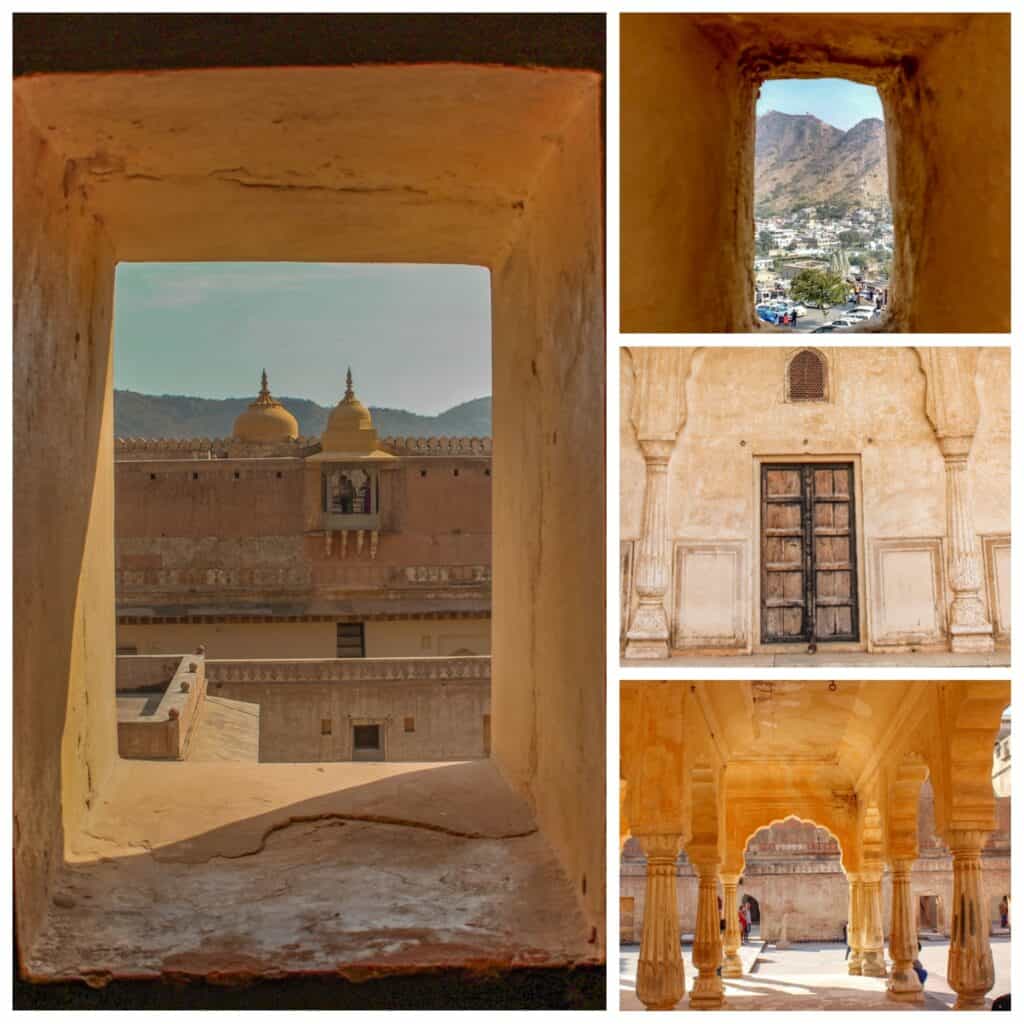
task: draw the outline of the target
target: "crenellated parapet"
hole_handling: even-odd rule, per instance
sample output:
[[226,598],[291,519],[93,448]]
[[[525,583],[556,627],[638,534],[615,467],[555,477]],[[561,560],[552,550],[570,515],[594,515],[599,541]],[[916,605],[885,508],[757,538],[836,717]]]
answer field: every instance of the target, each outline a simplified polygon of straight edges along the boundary
[[[173,460],[203,460],[287,457],[304,459],[321,451],[320,437],[310,436],[287,440],[258,443],[232,438],[154,438],[115,437],[115,461]],[[397,456],[416,457],[462,457],[491,458],[493,440],[489,437],[443,437],[391,437],[380,440],[382,449]]]

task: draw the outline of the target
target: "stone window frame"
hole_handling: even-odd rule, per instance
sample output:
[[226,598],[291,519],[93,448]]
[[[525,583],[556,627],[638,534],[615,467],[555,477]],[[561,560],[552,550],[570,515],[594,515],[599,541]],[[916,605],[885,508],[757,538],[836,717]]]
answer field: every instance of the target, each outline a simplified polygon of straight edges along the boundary
[[[208,258],[211,237],[219,259],[247,260],[256,242],[282,260],[459,263],[487,267],[490,279],[494,394],[499,406],[532,410],[527,420],[495,422],[507,471],[495,478],[495,596],[506,609],[510,645],[491,684],[500,712],[493,755],[500,776],[530,790],[538,831],[547,837],[569,881],[603,875],[602,792],[566,794],[598,746],[603,766],[604,734],[598,719],[578,716],[558,730],[537,731],[537,718],[585,693],[605,667],[604,650],[578,645],[604,620],[604,572],[596,573],[591,553],[603,541],[604,517],[580,514],[580,495],[597,502],[604,494],[603,434],[593,432],[594,413],[603,409],[606,359],[601,163],[602,71],[586,68],[523,69],[461,62],[456,64],[188,69],[98,74],[83,89],[76,74],[24,76],[14,83],[16,237],[14,274],[19,313],[14,328],[15,439],[24,439],[26,423],[57,410],[34,458],[19,461],[18,522],[32,522],[16,559],[16,732],[34,739],[15,748],[15,806],[24,825],[17,861],[18,942],[29,949],[53,894],[53,852],[80,832],[88,807],[112,788],[118,768],[114,703],[102,699],[115,655],[112,534],[113,464],[110,312],[116,263]],[[296,103],[318,110],[316,99],[370,75],[388,77],[390,97],[425,82],[432,103],[437,78],[452,96],[452,118],[477,117],[514,150],[514,161],[480,162],[456,154],[453,165],[487,202],[462,202],[447,189],[410,200],[407,190],[340,190],[331,215],[347,232],[326,230],[317,193],[277,183],[273,167],[266,183],[199,174],[167,177],[72,157],[84,150],[73,134],[128,119],[123,107],[102,92],[126,93],[146,109],[182,105],[180,147],[235,95],[277,96],[284,80],[322,78],[332,88],[298,89]],[[560,611],[558,628],[572,643],[556,645],[537,641],[538,626],[514,595],[529,591]],[[409,105],[395,102],[388,121],[423,133],[423,151],[432,153],[430,129]],[[535,575],[535,550],[554,550],[565,535],[574,540],[560,552],[569,570]],[[582,898],[584,916],[603,944],[605,911],[599,885]],[[49,502],[53,465],[70,468],[67,502]],[[192,220],[175,216],[167,202],[137,201],[142,192],[160,192],[194,212]],[[148,117],[131,144],[150,159],[149,138],[162,138]],[[237,95],[194,85],[227,75],[242,83]],[[520,517],[517,500],[544,502],[541,519]],[[416,161],[402,168],[404,182],[429,181]],[[416,225],[392,215],[395,202],[418,212]],[[53,611],[43,615],[35,596],[45,580]],[[342,202],[366,210],[365,222],[338,214]],[[520,685],[527,661],[538,682],[526,695]],[[251,151],[275,153],[270,128]],[[308,153],[287,153],[290,168],[310,163]],[[260,764],[251,787],[279,768]],[[225,204],[213,193],[227,188],[238,202]],[[479,80],[479,89],[451,83],[458,77]],[[568,371],[563,364],[567,344],[576,355]],[[235,227],[256,224],[257,240]],[[91,643],[81,643],[87,610]],[[558,431],[558,449],[540,442]],[[542,382],[560,378],[558,395]],[[314,215],[320,234],[307,230]],[[546,328],[561,322],[557,338]]]
[[355,730],[356,726],[378,726],[381,756],[380,762],[385,762],[389,760],[390,741],[389,731],[390,717],[370,717],[348,716],[348,726],[346,739],[347,755],[347,760],[355,761],[355,747],[354,742]]

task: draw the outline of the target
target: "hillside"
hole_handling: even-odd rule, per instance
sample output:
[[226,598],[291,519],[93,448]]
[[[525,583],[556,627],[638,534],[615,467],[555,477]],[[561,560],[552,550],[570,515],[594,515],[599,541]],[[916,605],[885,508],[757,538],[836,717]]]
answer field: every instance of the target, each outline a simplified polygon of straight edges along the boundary
[[879,119],[864,119],[845,132],[810,115],[792,115],[771,111],[758,119],[755,155],[755,187],[756,211],[759,216],[784,214],[796,208],[828,201],[843,206],[879,206],[888,199],[887,161],[884,123]]
[[[231,435],[234,420],[251,402],[253,398],[208,399],[176,395],[147,395],[129,391],[115,390],[115,435],[120,437],[173,438],[201,437],[219,438]],[[455,406],[435,416],[420,415],[403,410],[369,407],[379,436],[491,436],[491,397],[487,396]],[[279,397],[281,401],[298,420],[301,436],[321,435],[331,410],[306,399]]]

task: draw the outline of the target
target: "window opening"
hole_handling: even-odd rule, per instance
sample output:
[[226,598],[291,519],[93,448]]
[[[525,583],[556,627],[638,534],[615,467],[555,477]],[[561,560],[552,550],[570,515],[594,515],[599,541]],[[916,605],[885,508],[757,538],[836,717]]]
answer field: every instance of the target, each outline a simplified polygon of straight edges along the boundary
[[363,623],[338,623],[336,629],[336,649],[338,658],[365,658],[365,629]]
[[824,359],[817,353],[810,350],[804,350],[796,354],[790,362],[788,370],[788,397],[791,402],[810,401],[824,401],[826,397],[826,369]]
[[798,332],[829,333],[878,320],[888,307],[894,240],[888,178],[886,138],[882,104],[876,88],[843,79],[774,79],[763,83],[758,101],[754,183],[755,241],[755,313],[761,322]]

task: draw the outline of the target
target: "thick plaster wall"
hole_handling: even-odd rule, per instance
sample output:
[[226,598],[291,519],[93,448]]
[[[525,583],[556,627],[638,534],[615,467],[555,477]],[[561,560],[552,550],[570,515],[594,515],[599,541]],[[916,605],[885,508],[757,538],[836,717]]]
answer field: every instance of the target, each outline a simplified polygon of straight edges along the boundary
[[79,192],[69,186],[65,161],[39,133],[16,95],[14,107],[14,325],[13,396],[14,452],[32,454],[16,460],[14,487],[13,637],[14,839],[15,905],[18,944],[23,951],[31,945],[45,912],[49,883],[61,862],[65,834],[78,826],[115,760],[117,748],[113,669],[114,624],[112,500],[112,410],[110,344],[113,255],[109,239]]
[[[582,903],[598,949],[604,945],[604,721],[604,358],[602,226],[598,92],[583,97],[535,182],[527,203],[528,217],[507,258],[493,271],[492,284],[494,336],[494,563],[492,694],[494,713],[493,755],[509,781],[531,799],[542,831],[553,844]],[[500,438],[517,438],[516,445],[499,443]]]
[[621,330],[646,332],[750,329],[748,307],[753,290],[753,272],[738,259],[733,240],[745,219],[753,221],[752,179],[744,172],[745,160],[753,157],[753,139],[746,128],[754,110],[754,89],[734,65],[699,29],[691,18],[674,14],[626,14],[621,16]]

